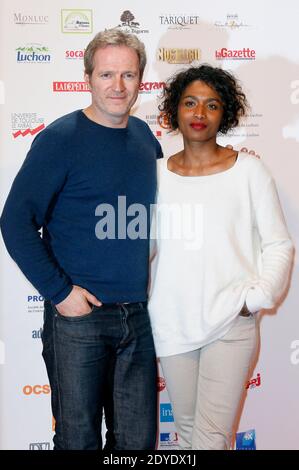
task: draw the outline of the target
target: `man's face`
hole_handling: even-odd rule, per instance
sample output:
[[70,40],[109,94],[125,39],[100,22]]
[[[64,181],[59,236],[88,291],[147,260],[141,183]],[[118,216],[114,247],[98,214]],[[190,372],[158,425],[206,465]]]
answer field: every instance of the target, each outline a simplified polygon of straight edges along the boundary
[[139,64],[139,59],[135,50],[126,46],[108,46],[97,50],[94,56],[94,68],[93,73],[89,76],[85,74],[85,79],[89,84],[92,96],[92,111],[97,122],[105,126],[112,127],[126,127],[130,110],[137,99],[140,81]]

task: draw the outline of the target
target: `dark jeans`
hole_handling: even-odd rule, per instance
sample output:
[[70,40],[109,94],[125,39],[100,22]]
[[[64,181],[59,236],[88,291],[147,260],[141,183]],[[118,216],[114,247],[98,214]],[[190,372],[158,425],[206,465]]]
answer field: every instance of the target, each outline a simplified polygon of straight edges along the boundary
[[[94,308],[90,314],[77,317],[65,317],[59,314],[53,304],[45,301],[45,318],[43,334],[43,357],[45,361],[50,382],[52,395],[52,409],[56,424],[54,443],[55,449],[102,449],[101,431],[102,411],[105,404],[110,414],[108,430],[113,424],[113,440],[115,440],[115,450],[149,450],[155,448],[157,423],[156,360],[151,328],[146,303],[122,304],[109,304]],[[109,392],[113,393],[113,398],[109,397]],[[113,405],[113,417],[111,415]]]

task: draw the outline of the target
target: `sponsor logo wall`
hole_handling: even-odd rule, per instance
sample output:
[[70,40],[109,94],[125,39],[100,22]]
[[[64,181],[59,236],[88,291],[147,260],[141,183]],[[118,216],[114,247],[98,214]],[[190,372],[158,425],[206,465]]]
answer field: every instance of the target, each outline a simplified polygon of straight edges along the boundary
[[[192,0],[184,5],[178,0],[166,0],[162,3],[142,4],[134,0],[115,0],[112,8],[95,0],[71,3],[67,1],[38,2],[34,0],[3,0],[0,7],[1,30],[6,40],[0,43],[3,65],[0,71],[0,120],[2,127],[0,170],[0,212],[15,174],[19,169],[36,135],[55,119],[74,110],[86,107],[90,101],[89,88],[83,77],[83,56],[85,48],[96,32],[113,27],[136,34],[146,45],[148,63],[139,90],[139,96],[133,111],[135,115],[145,120],[161,143],[167,156],[180,150],[182,145],[180,135],[169,132],[168,122],[158,109],[159,98],[171,74],[190,65],[205,62],[233,71],[241,81],[252,107],[238,128],[218,140],[223,144],[229,143],[239,149],[245,146],[256,151],[274,175],[291,235],[296,245],[299,238],[298,218],[299,214],[298,180],[299,170],[299,53],[296,47],[299,37],[297,22],[299,7],[293,0],[287,0],[282,4],[268,0],[237,3],[233,0],[204,2]],[[52,448],[51,391],[42,357],[43,299],[22,275],[6,252],[0,239],[0,449],[48,450]],[[299,419],[298,400],[299,381],[298,377],[299,353],[298,285],[299,277],[298,263],[296,259],[289,293],[277,311],[260,315],[261,341],[260,350],[244,388],[246,398],[238,420],[233,448],[237,450],[286,449],[299,449],[298,423]],[[157,390],[159,398],[159,449],[178,449],[178,439],[165,379],[159,367]],[[287,21],[282,23],[287,11]]]

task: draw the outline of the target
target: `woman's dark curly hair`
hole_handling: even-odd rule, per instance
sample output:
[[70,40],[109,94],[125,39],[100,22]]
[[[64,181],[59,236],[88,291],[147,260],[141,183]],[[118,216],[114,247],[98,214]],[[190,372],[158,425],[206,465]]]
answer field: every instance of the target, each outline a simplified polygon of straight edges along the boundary
[[246,97],[236,79],[232,74],[222,69],[205,64],[195,67],[191,67],[186,70],[178,72],[167,81],[166,86],[162,94],[162,101],[158,109],[165,114],[170,126],[173,131],[178,129],[178,119],[177,115],[179,102],[184,91],[187,86],[194,81],[199,80],[205,83],[216,91],[219,95],[223,104],[223,115],[219,130],[222,134],[226,134],[231,129],[239,124],[240,117],[244,116],[248,107],[248,103]]

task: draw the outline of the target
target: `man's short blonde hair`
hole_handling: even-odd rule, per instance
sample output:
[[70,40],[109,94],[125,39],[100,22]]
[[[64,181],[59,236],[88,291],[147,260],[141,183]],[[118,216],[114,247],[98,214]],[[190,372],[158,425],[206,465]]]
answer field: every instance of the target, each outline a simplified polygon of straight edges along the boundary
[[139,65],[140,79],[141,81],[146,64],[147,59],[146,58],[145,46],[137,37],[136,35],[130,33],[126,33],[116,28],[112,28],[96,34],[96,35],[88,45],[85,51],[84,56],[84,61],[85,73],[90,76],[94,69],[94,55],[97,50],[111,45],[114,46],[126,46],[135,50],[138,56],[139,60]]

